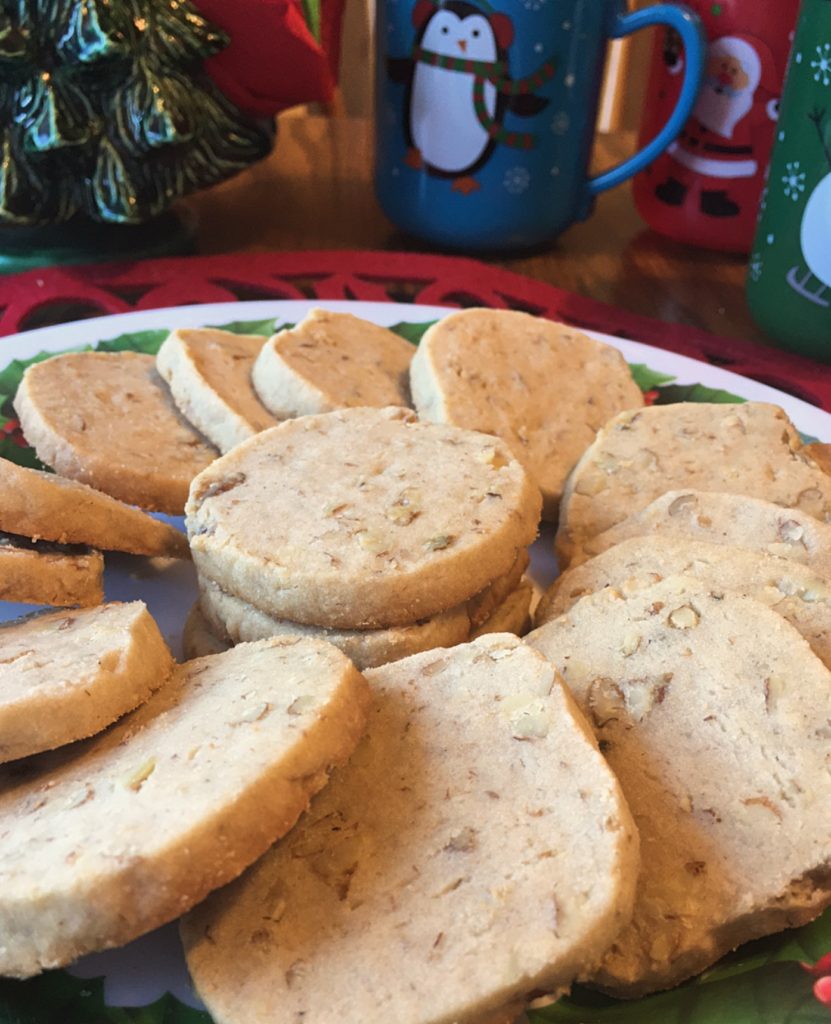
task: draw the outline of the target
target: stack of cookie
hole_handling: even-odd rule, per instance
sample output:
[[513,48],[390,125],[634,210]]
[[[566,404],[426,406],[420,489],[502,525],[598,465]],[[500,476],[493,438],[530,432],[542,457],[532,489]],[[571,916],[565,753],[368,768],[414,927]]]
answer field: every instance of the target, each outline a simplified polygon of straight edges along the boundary
[[[422,650],[459,643],[482,631],[495,614],[499,627],[521,629],[528,615],[531,588],[520,582],[540,516],[541,496],[503,441],[470,431],[418,421],[413,413],[401,408],[357,408],[290,420],[255,437],[211,465],[194,480],[187,507],[187,527],[200,585],[199,610],[214,635],[231,642],[269,635],[316,635],[337,644],[361,667],[378,665]],[[513,619],[506,622],[506,600]]]
[[630,803],[645,849],[633,920],[592,975],[592,983],[615,996],[634,997],[679,983],[744,941],[813,919],[831,902],[828,829],[815,826],[831,813],[831,790],[826,769],[831,680],[831,479],[818,467],[781,408],[759,403],[730,405],[676,405],[619,414],[602,429],[573,471],[564,492],[557,542],[559,557],[569,565],[541,600],[528,642],[557,665],[588,720]]
[[527,642],[554,663],[586,716],[632,810],[644,849],[633,920],[589,974],[590,983],[617,997],[632,998],[672,986],[701,971],[743,942],[812,920],[831,903],[831,840],[827,823],[831,812],[831,780],[827,769],[829,724],[831,720],[831,673],[789,621],[757,596],[741,596],[734,590],[682,574],[629,593],[612,586],[586,597],[529,635]]
[[799,511],[825,523],[831,522],[831,481],[807,451],[792,423],[781,408],[770,404],[752,402],[740,404],[681,403],[622,412],[607,423],[573,469],[563,493],[556,542],[561,567],[583,558],[582,550],[597,538],[669,491],[680,488],[747,496]]

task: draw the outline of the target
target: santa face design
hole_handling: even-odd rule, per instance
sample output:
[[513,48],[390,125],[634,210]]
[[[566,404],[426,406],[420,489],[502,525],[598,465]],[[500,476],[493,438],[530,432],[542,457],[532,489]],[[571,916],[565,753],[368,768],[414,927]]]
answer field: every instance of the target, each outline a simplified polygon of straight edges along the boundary
[[748,42],[737,37],[728,37],[715,41],[709,49],[707,65],[700,95],[693,114],[705,128],[727,139],[731,138],[738,123],[746,116],[753,106],[754,96],[761,78],[761,64],[758,54]]

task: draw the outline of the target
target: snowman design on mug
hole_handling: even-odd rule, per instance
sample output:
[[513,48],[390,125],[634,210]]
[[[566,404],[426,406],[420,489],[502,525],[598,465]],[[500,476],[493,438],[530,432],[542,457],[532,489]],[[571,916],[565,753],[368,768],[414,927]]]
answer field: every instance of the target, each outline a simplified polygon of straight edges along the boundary
[[[792,267],[787,275],[787,282],[793,289],[809,301],[826,308],[831,304],[825,294],[831,286],[831,144],[826,139],[826,134],[831,135],[831,131],[826,132],[823,126],[826,111],[816,110],[807,116],[815,124],[823,152],[830,172],[821,179],[808,199],[801,222],[800,243],[803,257],[807,266],[807,274],[798,266]],[[811,287],[815,279],[819,287]]]
[[463,0],[418,0],[411,13],[417,36],[411,57],[387,60],[388,73],[393,80],[406,83],[404,128],[407,146],[406,164],[412,168],[453,181],[452,190],[466,195],[481,188],[474,175],[486,164],[498,144],[528,150],[536,144],[533,133],[506,130],[503,123],[507,111],[522,117],[534,116],[550,102],[533,91],[555,75],[555,61],[545,61],[533,74],[514,81],[509,74],[509,49],[513,39],[513,24],[507,15],[492,11],[484,0],[476,4]]

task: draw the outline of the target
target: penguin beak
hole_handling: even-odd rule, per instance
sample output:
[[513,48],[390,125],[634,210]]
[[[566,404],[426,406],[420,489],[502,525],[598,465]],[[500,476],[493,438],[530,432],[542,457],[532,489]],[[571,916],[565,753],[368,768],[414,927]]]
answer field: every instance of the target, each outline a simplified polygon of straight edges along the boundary
[[463,53],[466,53],[467,41],[464,39],[457,40],[457,44]]

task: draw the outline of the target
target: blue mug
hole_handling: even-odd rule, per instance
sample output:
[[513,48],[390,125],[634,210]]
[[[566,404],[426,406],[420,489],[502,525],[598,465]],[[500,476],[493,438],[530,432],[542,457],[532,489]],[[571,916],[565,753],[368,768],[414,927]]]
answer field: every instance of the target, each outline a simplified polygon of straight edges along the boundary
[[[706,49],[698,18],[682,5],[660,4],[627,15],[624,0],[494,0],[502,9],[495,9],[489,0],[386,0],[379,4],[376,125],[376,193],[387,216],[403,230],[440,246],[465,250],[497,250],[529,248],[554,238],[573,222],[590,216],[597,194],[628,179],[655,159],[676,138],[693,109]],[[636,155],[595,178],[588,175],[607,41],[655,24],[676,30],[686,51],[685,77],[675,109],[659,134]]]

